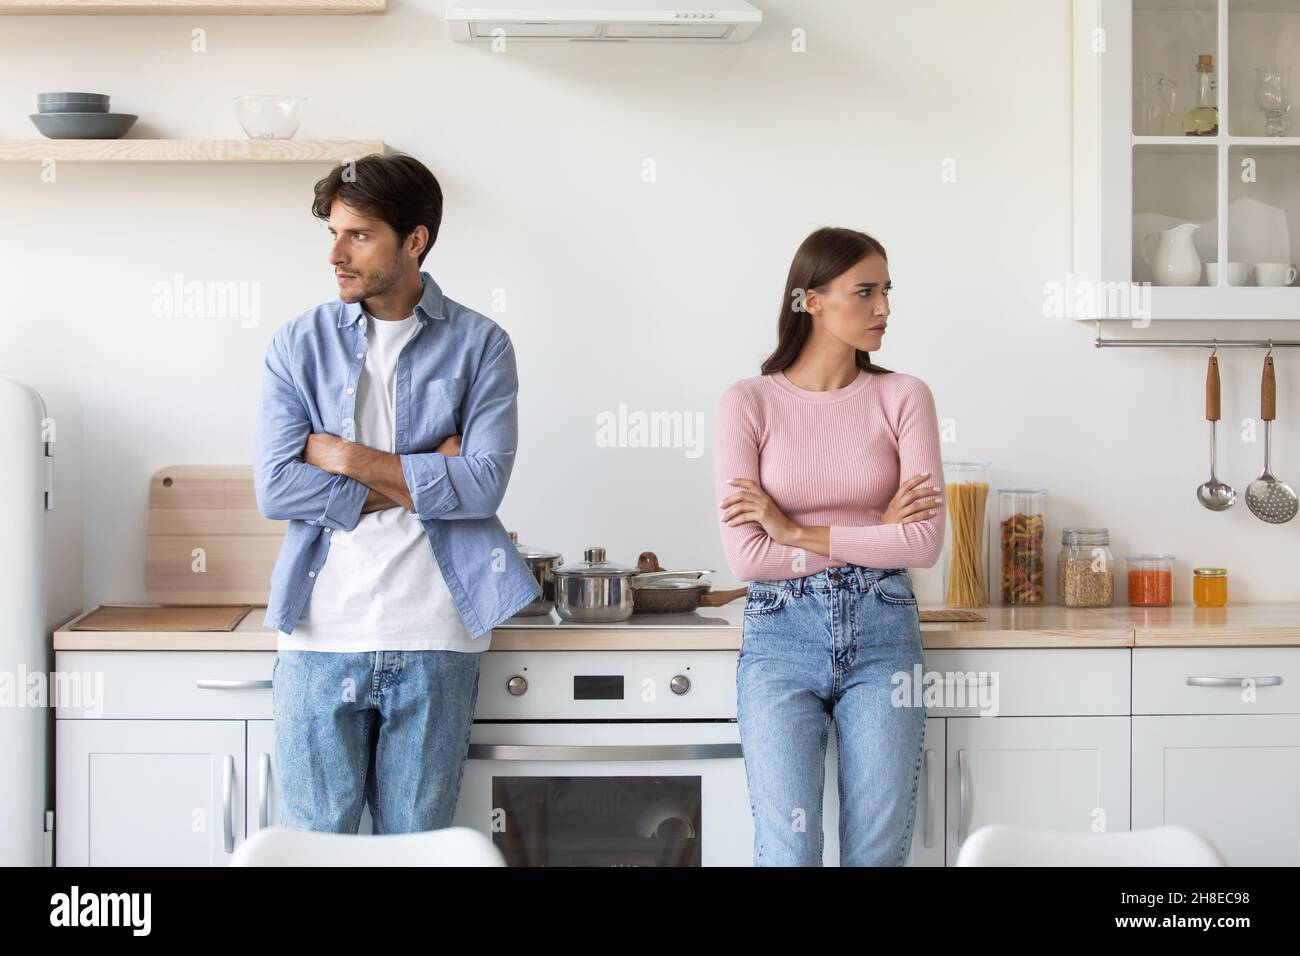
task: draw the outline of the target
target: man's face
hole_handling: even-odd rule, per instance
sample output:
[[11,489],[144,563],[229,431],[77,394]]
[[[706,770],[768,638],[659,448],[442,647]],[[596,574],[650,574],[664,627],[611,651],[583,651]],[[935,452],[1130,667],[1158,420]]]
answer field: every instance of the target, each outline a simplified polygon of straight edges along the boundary
[[[337,276],[340,299],[349,304],[385,294],[397,286],[406,267],[407,252],[399,245],[395,231],[386,222],[368,217],[340,200],[333,200],[327,228],[332,238],[329,260]],[[419,260],[412,259],[417,269]]]

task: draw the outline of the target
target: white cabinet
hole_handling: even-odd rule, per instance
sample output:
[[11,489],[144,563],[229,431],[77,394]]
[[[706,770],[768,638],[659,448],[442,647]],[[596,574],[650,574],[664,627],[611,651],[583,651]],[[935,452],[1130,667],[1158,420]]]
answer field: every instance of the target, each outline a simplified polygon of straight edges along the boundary
[[1300,715],[1259,715],[1167,716],[1134,716],[1133,721],[1133,824],[1136,829],[1177,823],[1206,836],[1230,866],[1300,866]]
[[1212,842],[1229,865],[1300,865],[1300,647],[1211,647],[1207,648],[1135,648],[1133,652],[1133,815],[1135,828],[1177,823],[1200,833]]
[[[1257,101],[1258,68],[1290,65],[1287,41],[1300,27],[1300,5],[1286,0],[1075,0],[1072,61],[1074,72],[1074,280],[1064,294],[1076,318],[1167,319],[1294,319],[1300,312],[1300,285],[1284,281],[1300,250],[1300,127],[1282,136],[1267,136],[1265,114]],[[1142,251],[1144,240],[1183,224],[1195,224],[1189,238],[1200,267],[1196,275],[1159,277]],[[1196,105],[1202,74],[1196,67],[1201,55],[1211,56],[1219,121],[1217,135],[1185,135],[1183,116]],[[1128,284],[1156,283],[1140,290]]]
[[231,720],[68,720],[57,721],[56,856],[58,866],[224,866],[245,834],[245,723]]
[[978,718],[950,718],[947,722],[947,864],[952,866],[965,839],[982,825],[1001,823],[1048,830],[1086,833],[1129,830],[1129,717],[1032,717]]

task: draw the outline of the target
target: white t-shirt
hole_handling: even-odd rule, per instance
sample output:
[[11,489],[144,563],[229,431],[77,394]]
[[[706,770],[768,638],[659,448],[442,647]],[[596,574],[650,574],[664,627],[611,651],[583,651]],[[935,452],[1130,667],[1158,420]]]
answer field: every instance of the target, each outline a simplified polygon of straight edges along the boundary
[[[443,578],[420,520],[401,505],[363,514],[353,531],[331,530],[326,562],[318,573],[310,599],[291,635],[279,630],[276,649],[357,652],[384,650],[447,650],[479,653],[489,647],[490,633],[476,641],[471,638]],[[414,314],[402,320],[379,320],[366,315],[367,354],[358,385],[355,418],[356,442],[393,454],[395,446],[395,383],[398,354],[418,329],[419,318]]]

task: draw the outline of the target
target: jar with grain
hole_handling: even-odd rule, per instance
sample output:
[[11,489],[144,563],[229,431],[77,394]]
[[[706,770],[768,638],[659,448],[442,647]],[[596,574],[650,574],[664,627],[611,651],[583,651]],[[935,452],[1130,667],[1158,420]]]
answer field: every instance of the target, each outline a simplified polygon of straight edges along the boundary
[[1167,606],[1172,603],[1172,584],[1174,557],[1170,555],[1152,554],[1128,556],[1127,560],[1129,605],[1137,607],[1150,607]]
[[1060,603],[1067,607],[1108,607],[1113,604],[1114,586],[1113,557],[1109,547],[1108,528],[1069,528],[1062,531],[1062,545],[1057,568],[1057,592]]

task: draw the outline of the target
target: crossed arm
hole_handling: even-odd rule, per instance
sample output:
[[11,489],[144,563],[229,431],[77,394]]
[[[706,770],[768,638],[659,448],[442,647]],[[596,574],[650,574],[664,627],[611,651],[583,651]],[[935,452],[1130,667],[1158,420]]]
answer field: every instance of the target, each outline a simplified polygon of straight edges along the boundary
[[497,511],[505,491],[517,447],[517,374],[513,347],[504,331],[488,347],[467,393],[463,411],[464,435],[447,436],[435,451],[391,454],[312,429],[310,416],[293,382],[286,344],[281,335],[274,336],[266,354],[260,415],[257,424],[254,481],[258,507],[265,517],[280,520],[296,519],[340,530],[353,530],[362,513],[401,505],[422,519],[458,519],[486,517]]

